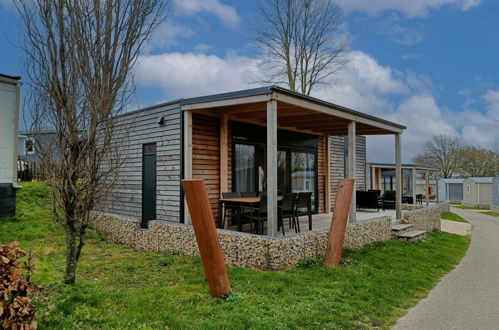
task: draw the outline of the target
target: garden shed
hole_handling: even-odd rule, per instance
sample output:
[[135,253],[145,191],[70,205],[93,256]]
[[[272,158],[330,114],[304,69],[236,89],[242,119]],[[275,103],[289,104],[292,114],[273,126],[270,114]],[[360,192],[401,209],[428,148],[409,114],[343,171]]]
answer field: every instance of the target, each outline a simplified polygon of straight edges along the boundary
[[464,192],[463,197],[463,201],[462,205],[472,207],[489,208],[492,203],[492,189],[493,177],[470,177],[465,179],[463,183]]
[[439,200],[447,200],[453,203],[461,203],[463,200],[463,184],[465,180],[464,178],[443,178],[438,181],[439,189]]

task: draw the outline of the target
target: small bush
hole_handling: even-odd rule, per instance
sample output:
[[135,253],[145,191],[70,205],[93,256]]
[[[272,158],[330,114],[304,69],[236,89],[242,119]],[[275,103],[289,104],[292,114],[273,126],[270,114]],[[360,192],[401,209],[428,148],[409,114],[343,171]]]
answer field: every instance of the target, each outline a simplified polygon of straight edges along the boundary
[[[32,253],[27,253],[19,248],[19,243],[15,241],[9,244],[0,245],[0,320],[2,329],[37,329],[35,314],[36,309],[28,295],[39,287],[29,279],[34,272],[34,266],[31,262],[32,257]],[[27,270],[24,276],[21,264],[19,260],[27,255],[29,260],[23,264]]]

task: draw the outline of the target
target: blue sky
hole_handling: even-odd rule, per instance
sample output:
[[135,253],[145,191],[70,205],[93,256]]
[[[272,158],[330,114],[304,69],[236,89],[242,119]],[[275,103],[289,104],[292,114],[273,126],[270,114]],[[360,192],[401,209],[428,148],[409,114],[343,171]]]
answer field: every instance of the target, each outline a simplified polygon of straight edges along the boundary
[[[495,118],[499,119],[499,0],[341,0],[345,15],[344,30],[351,36],[348,54],[351,61],[349,68],[336,77],[334,84],[315,90],[314,96],[406,125],[409,129],[403,134],[404,161],[408,161],[421,150],[421,144],[433,134],[442,133],[458,136],[471,145],[494,148]],[[135,74],[138,88],[135,107],[147,106],[173,99],[254,87],[261,76],[258,51],[248,39],[249,27],[257,14],[257,1],[215,0],[172,0],[168,19],[159,28],[137,63]],[[10,0],[0,0],[0,72],[13,75],[23,75],[22,54],[15,46],[18,35],[18,21]],[[368,137],[368,158],[373,161],[393,161],[393,137]]]

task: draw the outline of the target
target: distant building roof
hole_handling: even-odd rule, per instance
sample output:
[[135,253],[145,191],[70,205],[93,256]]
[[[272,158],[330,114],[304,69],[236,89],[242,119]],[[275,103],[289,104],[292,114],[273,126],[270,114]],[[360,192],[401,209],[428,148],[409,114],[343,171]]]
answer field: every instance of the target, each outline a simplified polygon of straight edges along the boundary
[[446,183],[462,183],[466,180],[463,178],[443,178],[439,180],[443,182]]
[[492,177],[471,177],[467,178],[477,183],[492,183],[494,178]]

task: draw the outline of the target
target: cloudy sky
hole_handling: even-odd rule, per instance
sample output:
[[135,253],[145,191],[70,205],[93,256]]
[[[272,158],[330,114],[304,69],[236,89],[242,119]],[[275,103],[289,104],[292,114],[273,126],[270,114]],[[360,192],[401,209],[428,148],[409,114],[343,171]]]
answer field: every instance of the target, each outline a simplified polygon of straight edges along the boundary
[[[344,29],[350,36],[349,55],[351,62],[349,68],[336,77],[334,84],[314,91],[313,96],[406,125],[408,129],[403,135],[403,161],[408,161],[421,150],[422,143],[434,134],[443,133],[462,137],[470,145],[494,148],[495,119],[499,119],[499,0],[340,0],[345,14]],[[135,107],[147,106],[174,99],[255,87],[261,73],[259,54],[249,39],[249,27],[257,14],[258,1],[220,0],[172,0],[168,18],[159,28],[139,59],[135,72],[138,89]],[[19,75],[23,74],[22,57],[16,46],[18,35],[18,21],[10,0],[0,0],[0,73]],[[368,159],[372,161],[393,162],[393,137],[368,137]]]

